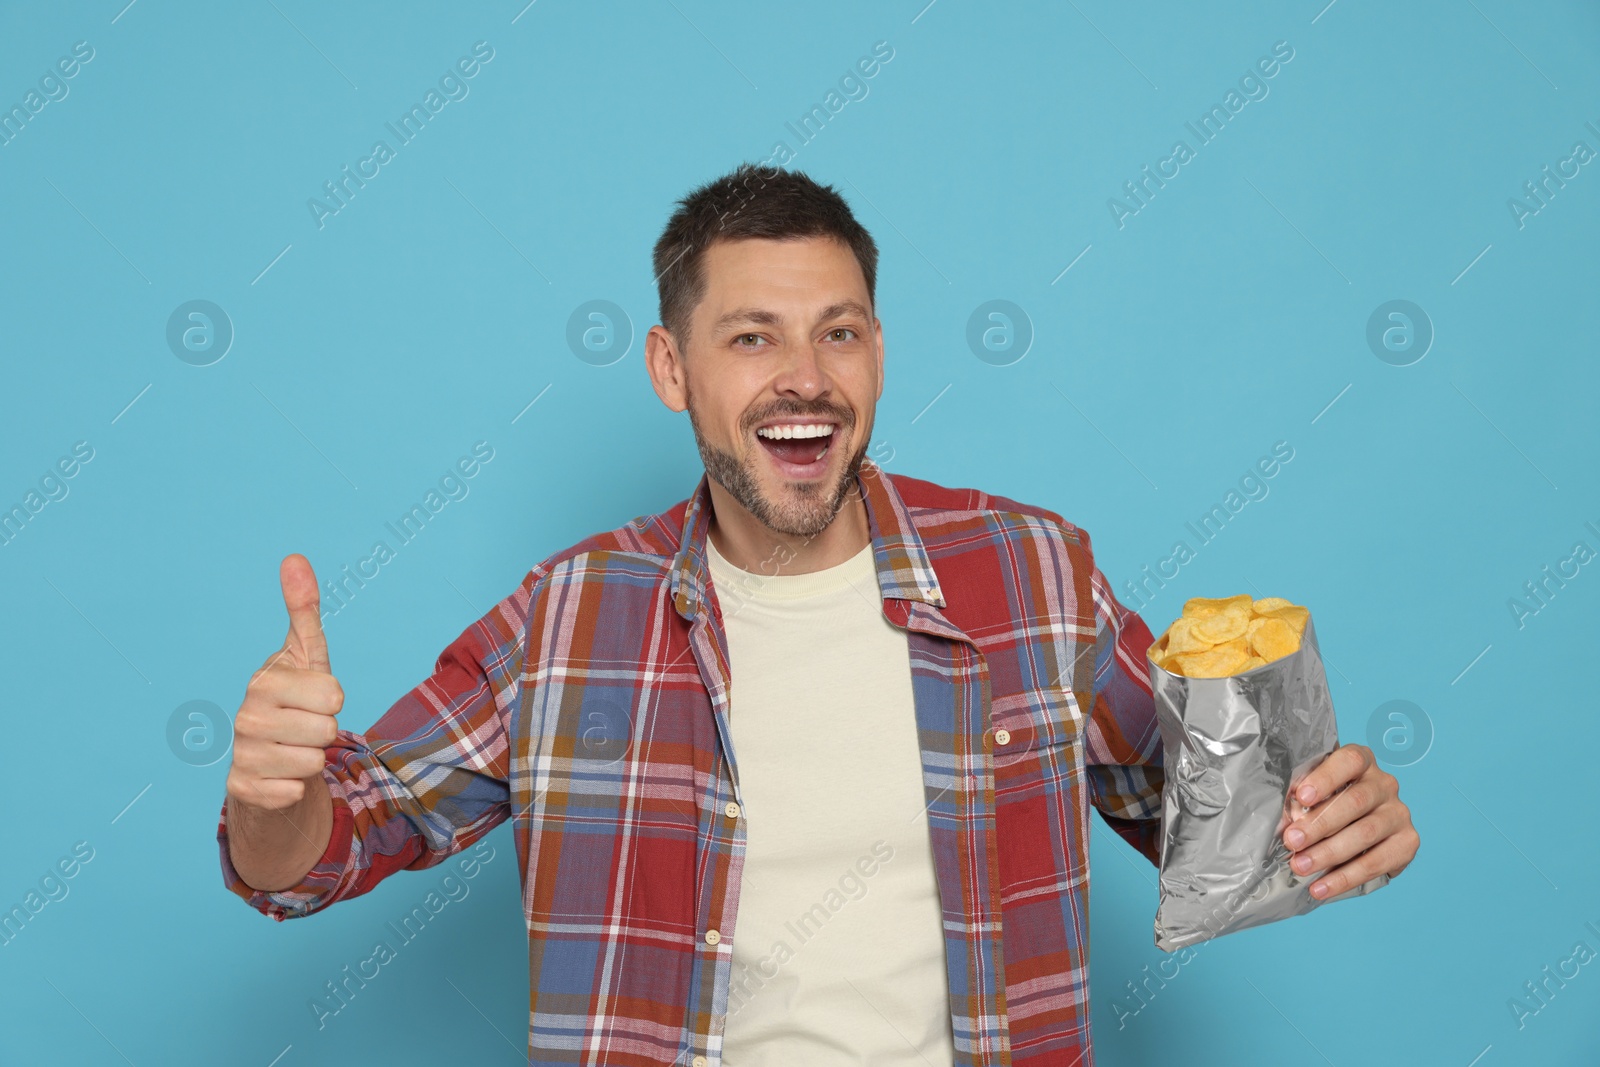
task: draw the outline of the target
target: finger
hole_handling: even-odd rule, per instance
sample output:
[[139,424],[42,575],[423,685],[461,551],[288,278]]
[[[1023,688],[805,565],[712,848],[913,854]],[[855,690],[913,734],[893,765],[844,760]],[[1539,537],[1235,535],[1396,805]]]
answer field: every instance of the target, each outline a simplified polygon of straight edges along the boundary
[[278,779],[258,780],[230,774],[227,783],[228,794],[243,803],[265,810],[279,810],[291,807],[304,798],[306,786],[302,779]]
[[1415,852],[1414,834],[1404,832],[1389,836],[1348,862],[1330,871],[1313,882],[1310,891],[1316,899],[1326,899],[1363,884],[1381,873],[1396,874],[1406,866]]
[[342,687],[334,676],[320,671],[281,665],[264,668],[253,676],[248,687],[251,705],[260,705],[267,709],[293,709],[329,716],[335,715],[341,710],[344,697]]
[[1329,796],[1341,786],[1360,777],[1375,762],[1371,749],[1364,745],[1353,744],[1336,747],[1309,773],[1302,780],[1295,790],[1295,796],[1304,804],[1311,805]]
[[332,745],[337,738],[338,728],[336,719],[331,716],[290,708],[278,708],[262,711],[252,707],[244,707],[235,720],[236,736],[296,746],[324,749]]
[[1319,841],[1329,837],[1373,810],[1387,798],[1369,781],[1359,781],[1343,786],[1332,796],[1295,821],[1283,835],[1284,842],[1291,850],[1300,851]]
[[301,554],[291,554],[284,559],[280,567],[280,580],[284,602],[290,618],[290,628],[285,647],[295,649],[299,655],[299,665],[322,671],[330,670],[326,640],[320,621],[320,599],[314,572],[308,560]]
[[323,748],[282,744],[250,737],[238,737],[235,741],[234,767],[247,779],[304,779],[320,773],[327,760]]
[[1307,875],[1335,867],[1404,828],[1405,821],[1396,805],[1386,804],[1324,835],[1321,840],[1298,851],[1290,860],[1291,869],[1298,874]]

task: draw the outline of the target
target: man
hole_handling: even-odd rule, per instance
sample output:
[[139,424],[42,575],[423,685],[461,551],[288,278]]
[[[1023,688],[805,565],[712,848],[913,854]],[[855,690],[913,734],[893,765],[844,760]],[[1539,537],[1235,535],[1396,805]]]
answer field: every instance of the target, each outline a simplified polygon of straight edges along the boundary
[[[1089,806],[1151,862],[1158,862],[1162,751],[1146,668],[1147,624],[1114,599],[1083,531],[1046,509],[887,473],[865,457],[884,380],[882,323],[874,316],[877,247],[836,192],[798,173],[744,167],[685,196],[655,248],[662,322],[646,336],[647,371],[662,402],[688,414],[706,471],[689,500],[553,554],[442,652],[433,673],[361,735],[336,727],[342,698],[319,623],[317,583],[303,556],[284,559],[280,576],[291,625],[284,647],[252,678],[240,709],[218,840],[225,883],[257,908],[281,921],[366,892],[393,871],[437,865],[512,818],[530,943],[530,1064],[707,1065],[1092,1064],[1087,996]],[[1284,832],[1297,872],[1325,871],[1312,891],[1323,898],[1408,865],[1419,843],[1395,784],[1362,745],[1332,752],[1301,786],[1311,811]]]

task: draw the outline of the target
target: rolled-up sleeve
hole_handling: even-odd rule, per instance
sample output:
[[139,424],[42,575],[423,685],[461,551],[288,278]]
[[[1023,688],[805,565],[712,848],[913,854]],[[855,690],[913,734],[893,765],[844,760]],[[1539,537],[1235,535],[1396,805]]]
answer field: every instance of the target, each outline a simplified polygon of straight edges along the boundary
[[1096,620],[1094,659],[1094,702],[1088,731],[1086,764],[1092,802],[1108,825],[1156,866],[1160,861],[1160,818],[1164,776],[1162,743],[1149,676],[1147,651],[1153,640],[1148,626],[1137,613],[1118,602],[1099,567],[1091,563],[1090,583]]
[[539,571],[531,571],[516,591],[468,628],[440,654],[431,675],[397,701],[365,732],[341,730],[326,751],[323,772],[333,802],[333,826],[327,848],[297,886],[275,891],[257,891],[238,877],[229,853],[226,799],[222,806],[217,833],[223,884],[257,910],[279,921],[306,916],[335,902],[364,894],[394,871],[426,869],[465,849],[509,817],[509,726],[521,691],[530,594]]

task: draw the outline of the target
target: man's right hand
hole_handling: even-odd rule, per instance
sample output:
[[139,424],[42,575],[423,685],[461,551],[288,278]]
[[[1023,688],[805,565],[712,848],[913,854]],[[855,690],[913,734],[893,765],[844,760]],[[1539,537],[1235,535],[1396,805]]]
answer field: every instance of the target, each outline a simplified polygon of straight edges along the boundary
[[313,570],[306,557],[295,553],[285,558],[279,568],[282,592],[290,627],[283,646],[252,676],[234,722],[235,740],[226,786],[229,799],[254,809],[278,811],[295,807],[305,799],[309,782],[321,779],[325,747],[333,743],[338,729],[336,717],[343,704],[343,691],[330,670],[326,639],[320,624],[318,588]]

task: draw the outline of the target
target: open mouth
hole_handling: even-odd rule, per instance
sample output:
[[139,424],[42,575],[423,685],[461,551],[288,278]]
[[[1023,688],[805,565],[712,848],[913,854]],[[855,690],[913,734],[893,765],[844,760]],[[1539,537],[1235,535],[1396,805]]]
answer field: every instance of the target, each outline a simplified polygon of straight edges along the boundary
[[773,459],[780,472],[789,478],[800,479],[819,477],[825,470],[836,424],[829,422],[804,422],[796,421],[759,427],[756,432],[758,440],[767,454]]

